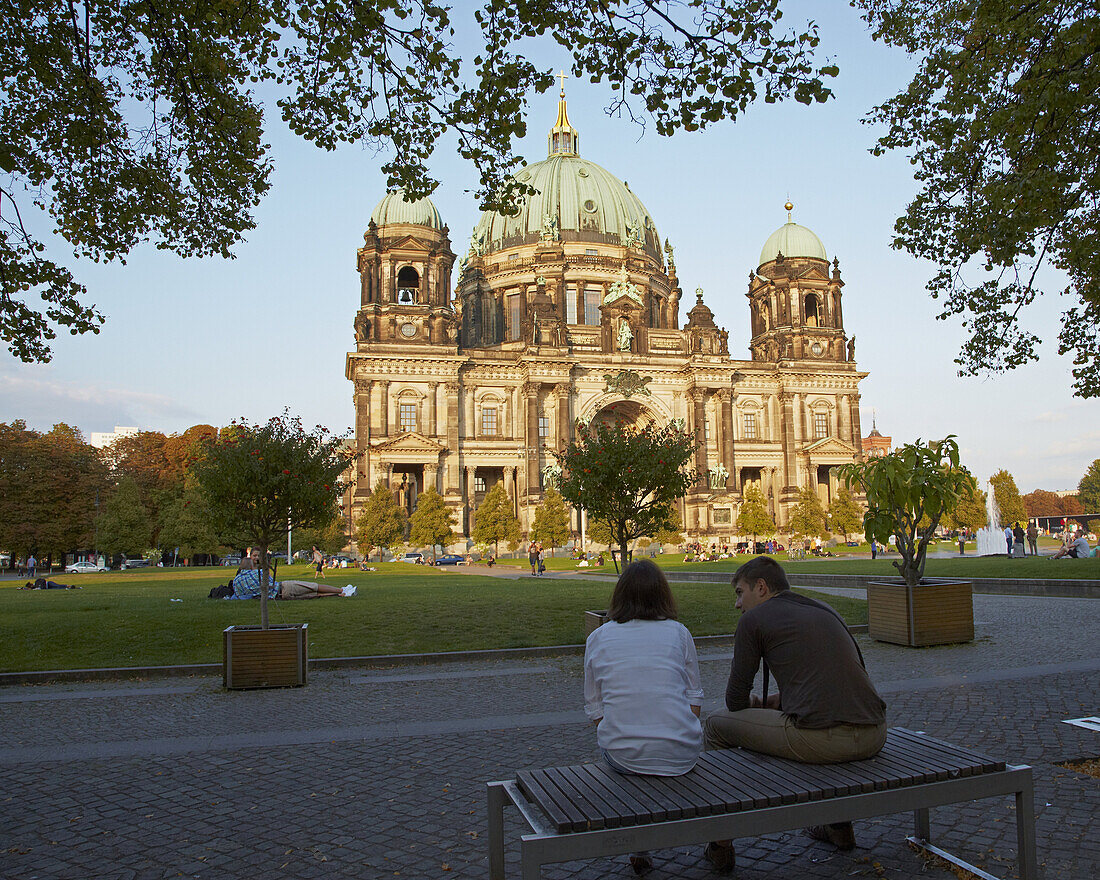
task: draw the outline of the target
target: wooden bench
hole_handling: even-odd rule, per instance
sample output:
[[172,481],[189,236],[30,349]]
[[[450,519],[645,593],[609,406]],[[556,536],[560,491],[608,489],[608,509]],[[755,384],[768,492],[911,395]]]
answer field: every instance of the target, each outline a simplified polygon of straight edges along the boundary
[[1032,772],[1029,766],[1010,766],[970,750],[901,728],[890,729],[885,747],[874,759],[828,765],[805,764],[736,749],[706,752],[691,773],[676,777],[618,775],[601,763],[519,772],[515,780],[488,783],[490,880],[504,880],[504,807],[510,803],[519,809],[532,831],[521,838],[522,880],[538,880],[542,864],[665,848],[713,840],[750,837],[815,825],[914,811],[915,833],[908,841],[987,880],[998,879],[930,844],[929,812],[932,807],[1002,795],[1015,794],[1020,880],[1038,880],[1036,856]]

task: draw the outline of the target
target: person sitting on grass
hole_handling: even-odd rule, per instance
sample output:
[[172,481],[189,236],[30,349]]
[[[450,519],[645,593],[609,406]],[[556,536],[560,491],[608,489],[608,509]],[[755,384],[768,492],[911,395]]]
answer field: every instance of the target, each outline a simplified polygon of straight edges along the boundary
[[1070,543],[1060,549],[1055,555],[1049,558],[1056,559],[1067,557],[1081,559],[1090,557],[1090,547],[1082,529],[1078,528],[1074,540]]
[[[350,585],[343,588],[328,585],[295,580],[288,580],[280,582],[271,580],[268,586],[268,599],[308,599],[332,596],[353,596],[356,588]],[[261,589],[260,578],[260,551],[254,551],[246,564],[242,559],[242,568],[233,579],[233,599],[248,599],[259,598]]]
[[[770,557],[759,556],[742,565],[732,576],[737,608],[743,612],[735,632],[734,655],[725,696],[726,710],[709,715],[705,727],[707,749],[740,748],[806,763],[834,763],[871,758],[879,752],[886,741],[885,703],[872,686],[858,646],[841,617],[829,606],[791,591],[784,569]],[[856,846],[851,822],[808,827],[808,835],[847,851]],[[729,840],[709,843],[704,854],[716,869],[727,872],[734,868],[734,850]],[[765,696],[750,693],[761,661],[765,664]],[[769,670],[778,685],[778,693],[766,695]]]
[[[628,564],[617,581],[609,606],[607,621],[587,638],[584,662],[584,693],[586,717],[597,724],[597,742],[607,768],[616,773],[630,775],[680,776],[693,769],[702,751],[703,739],[699,718],[703,694],[694,642],[688,630],[676,620],[676,605],[664,573],[653,561],[642,559]],[[633,868],[639,875],[653,866],[648,853],[636,852],[629,857]]]

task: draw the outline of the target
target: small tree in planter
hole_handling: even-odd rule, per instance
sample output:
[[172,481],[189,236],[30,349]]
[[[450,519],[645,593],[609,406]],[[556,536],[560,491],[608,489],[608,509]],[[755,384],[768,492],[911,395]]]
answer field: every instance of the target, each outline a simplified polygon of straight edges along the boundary
[[976,488],[974,479],[967,469],[960,465],[958,447],[953,434],[942,440],[908,444],[887,455],[841,466],[837,472],[849,485],[861,487],[866,494],[868,509],[864,516],[865,537],[885,545],[893,535],[900,559],[892,563],[909,586],[918,585],[923,577],[928,545],[943,516],[963,494]]
[[972,585],[968,582],[922,582],[928,544],[945,513],[975,484],[972,475],[959,464],[958,445],[953,434],[941,441],[909,444],[885,456],[840,467],[841,478],[864,489],[869,507],[864,516],[865,537],[886,544],[892,535],[900,559],[892,563],[902,576],[902,584],[870,582],[867,589],[869,633],[872,638],[904,645],[919,646],[967,641],[973,638]]
[[268,551],[292,529],[311,528],[325,525],[346,487],[340,478],[355,456],[344,448],[342,437],[334,436],[320,426],[307,433],[300,420],[285,413],[260,426],[240,421],[223,430],[216,439],[203,439],[190,470],[205,502],[215,532],[228,542],[247,541],[260,551],[261,581],[260,604],[262,628],[268,629]]

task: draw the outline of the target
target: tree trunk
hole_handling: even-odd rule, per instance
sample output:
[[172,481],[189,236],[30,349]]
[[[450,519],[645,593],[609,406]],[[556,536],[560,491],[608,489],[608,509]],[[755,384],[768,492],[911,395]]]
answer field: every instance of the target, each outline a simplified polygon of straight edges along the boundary
[[265,545],[259,548],[260,554],[260,595],[261,627],[265,630],[269,628],[268,604],[268,572],[267,568],[268,558],[268,551]]

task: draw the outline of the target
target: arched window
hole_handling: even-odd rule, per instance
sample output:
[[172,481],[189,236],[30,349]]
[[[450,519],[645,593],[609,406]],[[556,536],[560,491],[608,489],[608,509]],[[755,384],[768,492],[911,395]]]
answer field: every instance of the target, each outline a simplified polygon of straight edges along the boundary
[[398,272],[398,302],[402,304],[412,304],[418,301],[420,281],[419,273],[412,266],[405,266]]
[[805,325],[814,327],[819,326],[820,320],[818,298],[812,294],[808,294],[804,299]]

